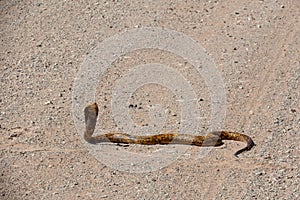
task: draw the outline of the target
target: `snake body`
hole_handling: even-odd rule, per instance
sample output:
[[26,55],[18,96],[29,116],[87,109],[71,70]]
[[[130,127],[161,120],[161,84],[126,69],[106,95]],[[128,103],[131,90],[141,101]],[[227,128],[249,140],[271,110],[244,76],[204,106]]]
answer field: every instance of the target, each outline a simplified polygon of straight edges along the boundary
[[115,132],[102,134],[97,136],[92,136],[94,132],[97,120],[98,112],[98,106],[95,102],[87,106],[84,110],[86,127],[84,133],[84,138],[88,143],[95,144],[105,142],[129,144],[154,145],[159,144],[163,145],[170,144],[180,144],[200,146],[204,147],[219,146],[223,145],[223,140],[231,140],[243,142],[247,144],[246,147],[239,150],[234,154],[236,157],[241,153],[245,151],[249,151],[255,144],[252,139],[248,136],[237,132],[223,131],[214,131],[207,134],[207,136],[198,136],[187,134],[171,133],[167,133],[148,136],[135,136],[124,133]]

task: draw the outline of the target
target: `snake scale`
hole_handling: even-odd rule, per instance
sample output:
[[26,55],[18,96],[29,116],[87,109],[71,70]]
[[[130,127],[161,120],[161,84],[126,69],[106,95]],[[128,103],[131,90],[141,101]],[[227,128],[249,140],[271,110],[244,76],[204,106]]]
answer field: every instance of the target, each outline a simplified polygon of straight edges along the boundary
[[206,147],[219,146],[223,145],[223,140],[231,140],[238,141],[246,143],[246,147],[239,150],[234,154],[236,157],[241,153],[245,151],[249,151],[255,144],[252,139],[248,136],[237,132],[223,131],[214,131],[209,133],[205,136],[198,136],[187,134],[171,133],[167,133],[148,136],[135,136],[124,133],[120,133],[116,132],[108,133],[96,136],[92,136],[96,125],[98,113],[98,106],[95,102],[85,107],[84,111],[85,117],[85,123],[86,127],[84,133],[84,138],[88,143],[95,144],[105,142],[129,144],[154,145],[159,144],[163,145],[170,144],[179,144],[192,145]]

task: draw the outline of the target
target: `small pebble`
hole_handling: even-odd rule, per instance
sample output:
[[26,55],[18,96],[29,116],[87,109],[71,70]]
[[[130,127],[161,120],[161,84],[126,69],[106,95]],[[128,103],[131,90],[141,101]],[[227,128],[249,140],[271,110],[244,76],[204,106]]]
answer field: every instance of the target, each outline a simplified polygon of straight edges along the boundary
[[45,105],[47,105],[54,104],[50,101],[47,101],[46,100]]

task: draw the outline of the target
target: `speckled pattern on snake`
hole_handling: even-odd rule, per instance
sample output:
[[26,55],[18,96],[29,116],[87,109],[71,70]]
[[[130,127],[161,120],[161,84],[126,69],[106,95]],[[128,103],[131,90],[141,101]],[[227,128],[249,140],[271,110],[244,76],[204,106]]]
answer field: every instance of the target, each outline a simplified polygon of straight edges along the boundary
[[251,138],[247,135],[235,132],[225,131],[214,131],[209,133],[205,136],[198,136],[187,134],[172,133],[168,133],[146,136],[135,136],[124,133],[120,133],[116,132],[108,133],[96,136],[92,136],[96,125],[98,113],[98,106],[95,102],[87,106],[84,110],[86,128],[84,132],[84,138],[88,143],[95,144],[104,142],[108,142],[130,144],[153,145],[159,144],[163,145],[172,144],[177,144],[192,145],[206,147],[215,146],[219,146],[223,145],[223,140],[231,140],[238,141],[246,143],[246,147],[239,150],[234,154],[236,157],[241,153],[245,151],[249,151],[255,144]]

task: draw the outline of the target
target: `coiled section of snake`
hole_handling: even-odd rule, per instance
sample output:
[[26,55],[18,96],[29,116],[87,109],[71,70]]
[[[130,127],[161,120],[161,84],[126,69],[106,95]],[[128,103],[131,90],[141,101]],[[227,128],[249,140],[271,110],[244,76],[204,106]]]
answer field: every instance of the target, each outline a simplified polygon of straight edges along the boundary
[[116,132],[108,133],[96,136],[92,136],[96,125],[98,113],[98,107],[96,103],[88,105],[84,110],[86,128],[84,134],[84,138],[88,143],[95,144],[104,142],[108,142],[130,144],[153,145],[159,144],[163,145],[170,144],[180,144],[200,146],[205,147],[216,146],[220,146],[223,144],[223,140],[231,140],[243,142],[247,144],[245,148],[239,150],[234,154],[236,157],[241,153],[245,151],[249,151],[255,145],[253,141],[249,136],[239,133],[235,132],[223,131],[215,131],[211,132],[205,136],[198,136],[186,134],[172,133],[159,134],[155,135],[147,136],[134,136],[124,133],[118,133]]

